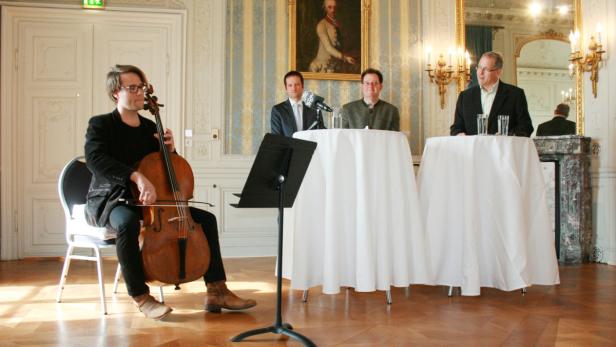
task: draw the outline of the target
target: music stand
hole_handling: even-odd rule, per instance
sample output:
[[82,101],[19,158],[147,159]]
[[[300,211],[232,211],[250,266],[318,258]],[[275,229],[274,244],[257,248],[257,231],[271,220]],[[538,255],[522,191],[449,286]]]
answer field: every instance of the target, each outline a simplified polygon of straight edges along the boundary
[[313,142],[286,137],[278,135],[266,134],[262,142],[243,189],[238,203],[230,205],[240,208],[279,208],[277,276],[277,295],[275,323],[271,326],[247,331],[232,338],[231,342],[239,342],[251,336],[267,333],[283,334],[300,341],[306,346],[316,346],[313,342],[304,336],[292,330],[293,328],[290,324],[282,322],[281,306],[282,302],[282,272],[283,240],[283,216],[285,207],[292,207],[298,191],[317,144]]

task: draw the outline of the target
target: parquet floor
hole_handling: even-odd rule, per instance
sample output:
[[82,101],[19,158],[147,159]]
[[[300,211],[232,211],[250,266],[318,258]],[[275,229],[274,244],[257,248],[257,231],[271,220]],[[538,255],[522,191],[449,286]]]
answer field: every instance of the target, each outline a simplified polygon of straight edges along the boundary
[[[319,288],[312,289],[307,303],[301,302],[301,291],[288,291],[286,280],[283,301],[283,319],[294,326],[295,330],[310,338],[319,346],[390,346],[429,345],[586,346],[616,345],[616,266],[587,264],[579,266],[561,266],[561,286],[536,286],[529,288],[527,295],[484,288],[480,297],[448,297],[445,287],[418,286],[392,289],[393,305],[386,306],[384,292],[357,293],[350,289],[335,295],[322,295]],[[73,263],[61,304],[55,302],[56,287],[62,264],[60,259],[48,258],[0,262],[0,346],[286,346],[301,346],[297,342],[275,334],[261,335],[243,343],[230,343],[229,338],[243,331],[271,325],[274,321],[275,295],[274,258],[227,259],[225,263],[231,288],[244,296],[256,299],[259,306],[242,313],[211,314],[203,312],[204,285],[199,281],[183,285],[181,291],[174,291],[172,287],[165,287],[165,300],[176,309],[168,320],[160,322],[145,319],[133,305],[122,284],[117,295],[111,294],[115,259],[105,260],[105,275],[109,315],[102,317],[100,309],[95,268],[90,262],[77,261]]]

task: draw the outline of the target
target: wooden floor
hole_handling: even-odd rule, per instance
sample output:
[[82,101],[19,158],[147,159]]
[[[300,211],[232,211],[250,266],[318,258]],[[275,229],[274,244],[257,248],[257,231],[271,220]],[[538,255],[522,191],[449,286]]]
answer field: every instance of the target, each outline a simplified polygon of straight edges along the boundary
[[[283,320],[292,324],[296,331],[310,338],[319,346],[492,345],[528,346],[535,345],[616,345],[616,266],[586,264],[579,266],[560,266],[561,286],[532,286],[526,295],[484,288],[480,297],[447,297],[447,289],[443,287],[417,286],[392,289],[393,305],[386,305],[384,292],[357,293],[350,289],[335,295],[322,295],[319,288],[312,289],[307,303],[302,303],[300,291],[288,291],[286,280],[283,301]],[[71,268],[61,304],[55,302],[56,287],[62,264],[60,259],[33,259],[0,263],[0,346],[153,346],[271,346],[300,345],[296,341],[273,334],[262,335],[241,343],[230,343],[229,338],[245,330],[268,326],[274,322],[275,302],[274,258],[226,259],[230,287],[243,296],[256,299],[259,306],[241,313],[212,314],[203,312],[204,285],[199,281],[184,285],[179,292],[165,286],[165,301],[174,307],[174,313],[163,323],[142,318],[121,284],[118,295],[111,293],[116,262],[112,258],[105,261],[105,276],[109,315],[101,316],[95,269],[91,262],[75,261]]]

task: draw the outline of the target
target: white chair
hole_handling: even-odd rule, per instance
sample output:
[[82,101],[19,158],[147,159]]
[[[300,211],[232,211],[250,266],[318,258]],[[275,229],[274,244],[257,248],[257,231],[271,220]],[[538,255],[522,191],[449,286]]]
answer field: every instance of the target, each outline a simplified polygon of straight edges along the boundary
[[[88,190],[92,174],[86,166],[82,155],[70,161],[63,169],[60,175],[58,185],[58,192],[65,216],[66,226],[65,233],[68,247],[57,292],[56,301],[60,302],[71,260],[96,261],[101,303],[104,314],[107,314],[100,250],[104,248],[115,248],[115,232],[110,229],[90,226],[86,221],[84,209]],[[121,271],[120,263],[118,264],[114,281],[113,293],[116,293]],[[91,256],[77,255],[72,253],[76,249],[89,249],[93,252]],[[159,291],[160,302],[164,302],[163,290],[161,285]]]
[[[58,191],[61,203],[64,211],[66,224],[65,233],[68,246],[60,280],[57,291],[56,301],[61,303],[61,297],[71,260],[80,260],[95,261],[97,265],[97,270],[100,293],[100,299],[104,314],[107,314],[101,257],[100,252],[101,248],[115,248],[115,236],[106,228],[93,227],[87,224],[83,208],[85,203],[89,185],[92,175],[84,163],[84,156],[73,158],[63,169],[58,180]],[[77,249],[89,249],[93,252],[91,256],[72,254]]]

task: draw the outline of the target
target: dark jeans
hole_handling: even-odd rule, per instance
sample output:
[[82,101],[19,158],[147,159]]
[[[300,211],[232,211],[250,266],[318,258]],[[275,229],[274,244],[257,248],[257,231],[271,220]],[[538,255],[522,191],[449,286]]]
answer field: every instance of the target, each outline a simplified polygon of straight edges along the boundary
[[[145,282],[145,276],[138,241],[140,229],[141,210],[139,208],[124,206],[117,206],[111,211],[109,219],[110,226],[117,231],[116,248],[118,258],[129,295],[133,297],[144,294],[149,293],[149,289]],[[191,207],[190,210],[193,220],[201,225],[209,244],[211,257],[209,267],[207,271],[204,275],[204,282],[209,283],[222,280],[226,280],[225,272],[222,261],[218,236],[216,218],[212,213]]]

